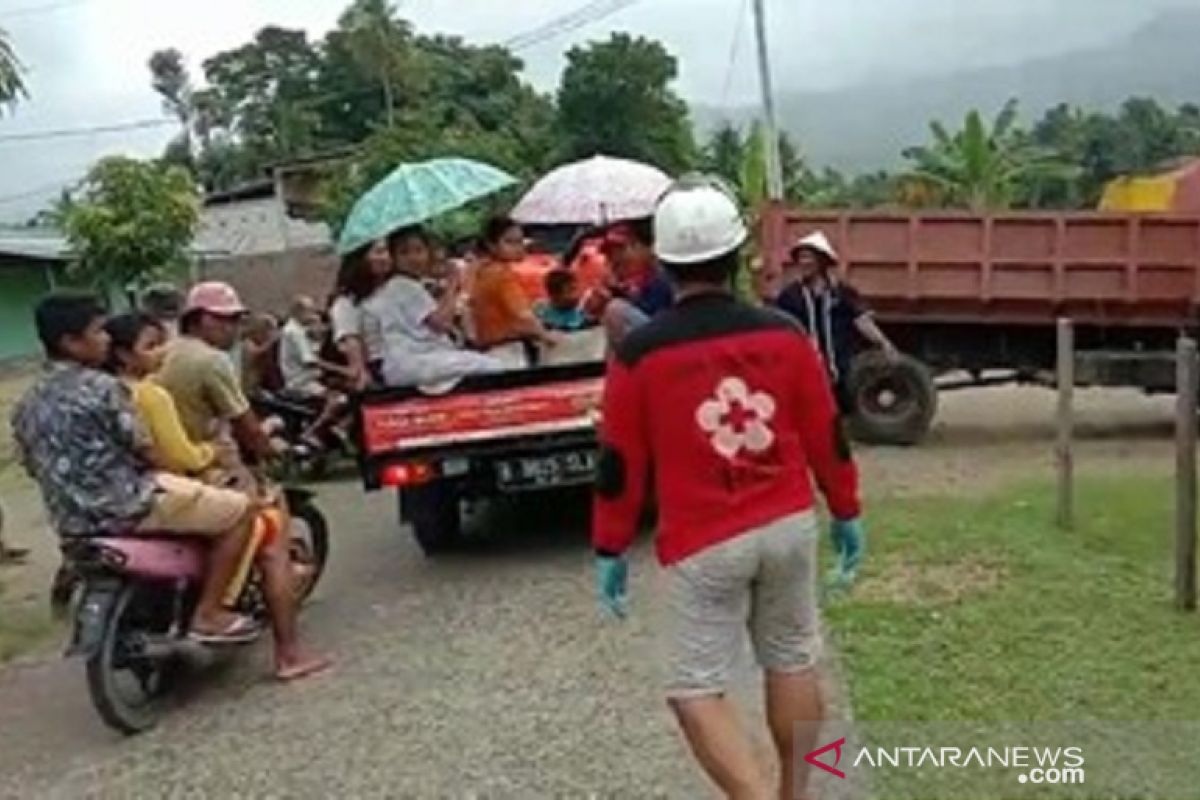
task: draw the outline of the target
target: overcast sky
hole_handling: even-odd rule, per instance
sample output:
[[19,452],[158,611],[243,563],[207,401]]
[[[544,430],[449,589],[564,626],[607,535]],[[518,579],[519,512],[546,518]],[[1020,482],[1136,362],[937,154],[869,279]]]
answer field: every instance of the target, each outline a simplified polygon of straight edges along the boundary
[[[1166,7],[1200,4],[1200,0],[774,0],[767,0],[774,60],[781,88],[820,89],[889,77],[1016,61],[1102,43],[1124,33]],[[187,55],[195,73],[206,56],[244,42],[265,23],[308,29],[315,39],[331,26],[348,0],[0,0],[0,21],[27,66],[31,99],[0,121],[0,136],[152,118],[162,113],[149,84],[146,61],[154,50],[174,45]],[[680,58],[680,90],[689,99],[713,104],[751,102],[757,93],[750,26],[745,19],[738,47],[734,35],[747,0],[645,0],[587,28],[522,52],[530,79],[543,90],[555,87],[563,52],[573,44],[623,29],[659,38]],[[35,142],[0,142],[0,220],[24,219],[99,156],[120,152],[142,155],[157,153],[171,133],[168,129]],[[584,5],[584,0],[406,0],[397,5],[421,29],[456,33],[476,41],[501,41]]]

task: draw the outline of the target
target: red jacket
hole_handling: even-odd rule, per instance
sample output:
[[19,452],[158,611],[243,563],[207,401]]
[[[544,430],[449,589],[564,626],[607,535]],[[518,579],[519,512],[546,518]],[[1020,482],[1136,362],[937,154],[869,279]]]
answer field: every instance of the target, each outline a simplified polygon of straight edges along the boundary
[[825,371],[815,348],[795,324],[778,313],[745,305],[727,294],[714,292],[690,297],[625,338],[609,365],[604,395],[600,461],[592,539],[598,554],[619,555],[629,547],[636,534],[651,478],[659,510],[658,557],[667,566],[722,542],[815,505],[810,468],[835,517],[846,520],[860,514],[857,470],[843,434]]

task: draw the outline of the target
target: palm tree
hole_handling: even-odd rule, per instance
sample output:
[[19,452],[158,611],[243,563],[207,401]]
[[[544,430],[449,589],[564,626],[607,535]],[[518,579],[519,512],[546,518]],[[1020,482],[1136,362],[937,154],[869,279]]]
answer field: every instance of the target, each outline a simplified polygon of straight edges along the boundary
[[1053,178],[1069,180],[1078,176],[1079,168],[1062,162],[1052,151],[1036,146],[1026,133],[1016,128],[1017,103],[1015,99],[1008,102],[989,127],[976,109],[967,114],[962,130],[952,134],[938,121],[930,125],[934,140],[933,145],[910,148],[903,155],[916,166],[906,179],[928,187],[947,204],[966,207],[976,212],[1011,207],[1023,189],[1040,180]]
[[387,0],[357,0],[343,13],[339,25],[348,35],[353,57],[363,71],[379,82],[382,90],[388,128],[396,127],[397,109],[403,99],[400,95],[406,74],[413,72],[412,43],[412,28],[408,22],[397,17],[395,7]]
[[703,151],[703,161],[705,170],[723,178],[732,185],[740,184],[741,173],[744,150],[744,144],[741,133],[732,123],[725,121],[714,133]]
[[6,108],[27,95],[23,77],[23,68],[10,43],[6,32],[0,28],[0,114]]

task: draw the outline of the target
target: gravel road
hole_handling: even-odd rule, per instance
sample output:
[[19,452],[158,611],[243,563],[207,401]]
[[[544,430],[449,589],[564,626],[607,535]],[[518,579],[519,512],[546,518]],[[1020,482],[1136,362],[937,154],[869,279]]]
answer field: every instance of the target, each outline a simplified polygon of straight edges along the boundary
[[[349,481],[323,489],[319,501],[335,520],[335,555],[325,584],[304,618],[308,633],[337,656],[336,672],[306,684],[282,688],[264,679],[268,650],[256,649],[214,673],[203,674],[184,702],[155,733],[125,741],[100,726],[88,704],[80,665],[51,657],[29,660],[0,672],[0,797],[603,797],[706,797],[710,793],[692,768],[656,689],[652,604],[655,574],[645,542],[637,553],[633,576],[634,616],[623,624],[604,622],[594,608],[585,524],[567,507],[500,516],[498,527],[511,533],[452,559],[426,562],[396,526],[391,496],[364,497]],[[749,684],[743,694],[752,703],[755,695]]]
[[[304,619],[312,639],[338,657],[335,672],[306,684],[282,688],[265,679],[267,651],[261,647],[204,676],[156,732],[123,741],[100,725],[87,702],[81,666],[46,653],[0,670],[0,797],[497,797],[651,797],[700,798],[713,796],[690,762],[657,691],[653,629],[654,568],[646,542],[636,554],[633,576],[634,615],[623,624],[602,621],[594,608],[582,500],[547,503],[493,521],[506,535],[455,558],[427,563],[397,526],[390,495],[366,496],[350,481],[323,487],[319,501],[334,522],[334,557],[326,580]],[[1032,390],[996,390],[948,395],[933,440],[920,449],[866,451],[861,458],[872,497],[985,488],[1050,470],[1053,396]],[[1081,394],[1083,438],[1079,458],[1082,470],[1169,464],[1170,402],[1127,393]],[[16,492],[17,543],[34,544],[36,512],[28,488]],[[40,593],[50,561],[43,544],[36,562],[15,585]],[[740,695],[753,707],[757,693],[748,677]]]

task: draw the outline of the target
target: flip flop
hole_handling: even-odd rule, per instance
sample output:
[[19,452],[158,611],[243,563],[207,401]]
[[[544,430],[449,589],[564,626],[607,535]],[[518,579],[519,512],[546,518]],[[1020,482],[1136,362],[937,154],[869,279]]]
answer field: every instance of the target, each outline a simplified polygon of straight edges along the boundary
[[218,632],[190,631],[187,637],[192,641],[207,645],[218,645],[243,644],[251,642],[258,638],[262,631],[261,627],[251,618],[239,615],[234,618],[224,629]]
[[275,679],[282,683],[290,683],[328,671],[333,665],[332,659],[321,657],[314,657],[304,663],[283,669],[276,669]]

